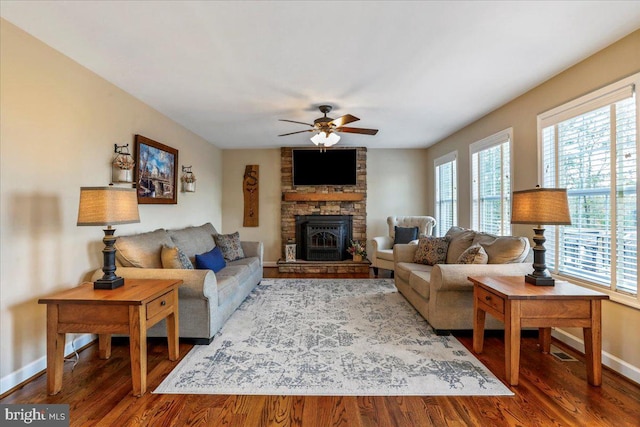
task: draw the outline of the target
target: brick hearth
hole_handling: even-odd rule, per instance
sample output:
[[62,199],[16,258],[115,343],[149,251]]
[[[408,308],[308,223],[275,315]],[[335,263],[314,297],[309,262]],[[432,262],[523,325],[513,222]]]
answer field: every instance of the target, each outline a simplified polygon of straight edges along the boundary
[[366,274],[369,272],[370,262],[366,260],[360,262],[346,261],[326,261],[322,262],[318,261],[307,261],[299,260],[292,262],[287,262],[280,260],[278,263],[278,269],[280,273],[298,273],[336,274]]
[[[292,167],[292,148],[284,146],[281,150],[281,186],[283,194],[281,204],[281,240],[283,244],[281,256],[284,260],[284,245],[296,243],[295,238],[296,225],[295,220],[296,215],[352,215],[353,221],[353,240],[366,241],[366,198],[367,192],[366,169],[366,161],[367,149],[363,147],[357,147],[357,173],[356,186],[293,186]],[[300,261],[295,263],[278,262],[279,268],[284,272],[310,272],[314,273],[331,272],[362,272],[363,268],[368,269],[369,263],[366,261],[349,266],[334,262],[321,262]],[[332,148],[336,151],[343,148]]]

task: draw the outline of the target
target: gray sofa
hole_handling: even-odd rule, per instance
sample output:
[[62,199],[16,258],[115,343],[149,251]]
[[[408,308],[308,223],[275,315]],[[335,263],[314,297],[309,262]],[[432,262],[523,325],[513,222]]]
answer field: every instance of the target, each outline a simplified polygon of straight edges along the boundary
[[[246,257],[235,261],[227,262],[227,266],[217,273],[208,270],[163,268],[161,253],[164,246],[180,248],[193,263],[196,255],[210,251],[216,246],[213,234],[218,234],[212,224],[208,223],[201,226],[172,230],[159,229],[151,232],[128,236],[117,237],[116,246],[117,251],[116,258],[117,269],[116,274],[125,278],[146,279],[174,278],[183,280],[184,284],[179,288],[179,335],[182,340],[186,340],[199,344],[208,344],[230,316],[260,282],[263,275],[263,242],[240,242]],[[166,336],[166,327],[164,320],[149,329],[147,336]],[[102,276],[102,269],[94,273],[93,280]]]
[[[469,330],[473,328],[473,284],[466,279],[470,276],[522,276],[533,271],[531,260],[529,240],[523,237],[497,236],[453,226],[444,237],[450,238],[446,256],[446,263],[427,265],[414,262],[414,257],[418,248],[417,244],[398,244],[394,246],[395,280],[396,287],[426,320],[438,334],[447,334],[452,330]],[[462,253],[472,245],[481,245],[487,255],[486,263],[476,264],[460,264],[456,263]],[[487,316],[485,329],[504,329],[504,325],[491,316]]]

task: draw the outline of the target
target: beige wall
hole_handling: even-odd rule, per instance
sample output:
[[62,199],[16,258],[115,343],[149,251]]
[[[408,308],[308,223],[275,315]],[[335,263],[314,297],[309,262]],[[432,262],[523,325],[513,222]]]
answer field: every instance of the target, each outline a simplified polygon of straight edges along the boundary
[[[223,211],[222,215],[223,232],[228,233],[239,230],[243,240],[262,240],[265,246],[265,262],[272,266],[281,258],[280,213],[281,188],[280,182],[280,149],[268,150],[223,150]],[[369,242],[373,236],[387,235],[386,217],[390,215],[428,215],[425,194],[430,183],[426,175],[426,150],[388,150],[368,149],[367,154],[367,238]],[[242,227],[243,205],[242,181],[245,166],[251,164],[260,164],[260,210],[259,227]]]
[[210,220],[219,229],[222,222],[222,156],[220,150],[101,78],[2,19],[0,23],[1,81],[0,162],[0,290],[1,300],[0,374],[3,392],[15,381],[45,368],[45,307],[37,304],[38,298],[57,290],[75,286],[91,271],[101,265],[102,233],[101,227],[76,227],[79,187],[109,184],[113,144],[129,143],[133,148],[133,135],[138,133],[178,149],[180,165],[192,165],[198,180],[196,194],[178,194],[178,205],[140,205],[141,223],[118,226],[116,236],[158,228],[201,224]]
[[[264,261],[270,264],[277,262],[280,257],[280,202],[281,198],[280,155],[280,148],[275,149],[254,150],[223,150],[223,184],[222,219],[223,229],[219,232],[226,233],[239,231],[242,241],[262,241],[264,245]],[[259,227],[243,227],[244,198],[243,193],[243,178],[246,165],[259,165]]]
[[[538,184],[537,161],[537,115],[552,108],[640,71],[640,30],[630,35],[544,83],[429,148],[427,154],[428,176],[433,176],[433,160],[454,150],[458,150],[458,216],[460,225],[468,227],[470,223],[470,181],[469,144],[509,127],[514,127],[513,158],[516,166],[513,170],[513,190],[520,190],[534,187]],[[640,325],[640,310],[607,301],[603,308],[603,349],[611,356],[605,361],[628,375],[634,375],[635,381],[640,381],[640,334],[631,334],[624,330],[625,325]],[[531,226],[514,226],[513,234],[533,236]],[[433,186],[428,186],[428,205],[432,210],[434,202]]]
[[404,216],[419,215],[433,215],[432,209],[429,208],[426,199],[428,190],[432,185],[432,176],[428,174],[426,150],[422,149],[368,149],[367,180],[368,193],[367,200],[367,219],[368,253],[372,253],[371,238],[388,235],[387,217],[394,215]]

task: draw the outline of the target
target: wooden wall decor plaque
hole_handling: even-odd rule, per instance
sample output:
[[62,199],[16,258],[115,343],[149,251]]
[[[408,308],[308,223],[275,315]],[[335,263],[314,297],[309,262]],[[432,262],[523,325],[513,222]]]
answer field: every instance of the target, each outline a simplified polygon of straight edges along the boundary
[[259,227],[259,165],[246,165],[243,180],[244,208],[244,212],[243,227]]

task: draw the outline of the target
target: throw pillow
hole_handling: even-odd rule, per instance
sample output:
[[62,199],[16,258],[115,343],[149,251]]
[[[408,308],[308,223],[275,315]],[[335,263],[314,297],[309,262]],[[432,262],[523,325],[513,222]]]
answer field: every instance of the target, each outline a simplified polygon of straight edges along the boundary
[[395,226],[394,239],[394,244],[406,244],[418,238],[418,227],[403,227]]
[[425,237],[419,239],[418,246],[414,258],[414,262],[429,265],[441,264],[446,262],[447,253],[449,242],[449,237]]
[[214,235],[215,243],[220,249],[226,261],[234,261],[245,257],[240,241],[239,232],[235,232],[227,235],[221,234]]
[[465,250],[457,259],[456,264],[487,264],[488,260],[488,256],[485,250],[482,246],[478,245],[473,245]]
[[159,229],[152,232],[149,232],[127,236],[118,236],[115,243],[116,257],[122,266],[127,267],[150,268],[162,268],[161,252],[163,245],[175,246],[171,240],[165,229]]
[[213,226],[209,223],[199,226],[193,226],[167,231],[174,245],[180,248],[193,260],[195,255],[209,251],[216,245],[213,236],[216,232]]
[[447,257],[447,263],[453,264],[456,263],[461,254],[473,244],[473,241],[476,234],[475,231],[455,226],[452,226],[445,235],[446,237],[450,237],[449,247]]
[[220,248],[215,247],[210,251],[200,255],[195,255],[196,265],[196,269],[207,269],[212,270],[216,273],[226,267],[226,263]]
[[529,252],[530,247],[528,239],[524,237],[508,236],[498,236],[487,233],[482,233],[478,232],[472,244],[476,245],[479,244],[484,248],[489,258],[488,263],[493,264],[519,263],[525,260]]
[[172,247],[164,245],[162,249],[161,256],[162,264],[163,268],[168,269],[194,269],[193,265],[189,259],[186,255],[180,248],[176,247]]

